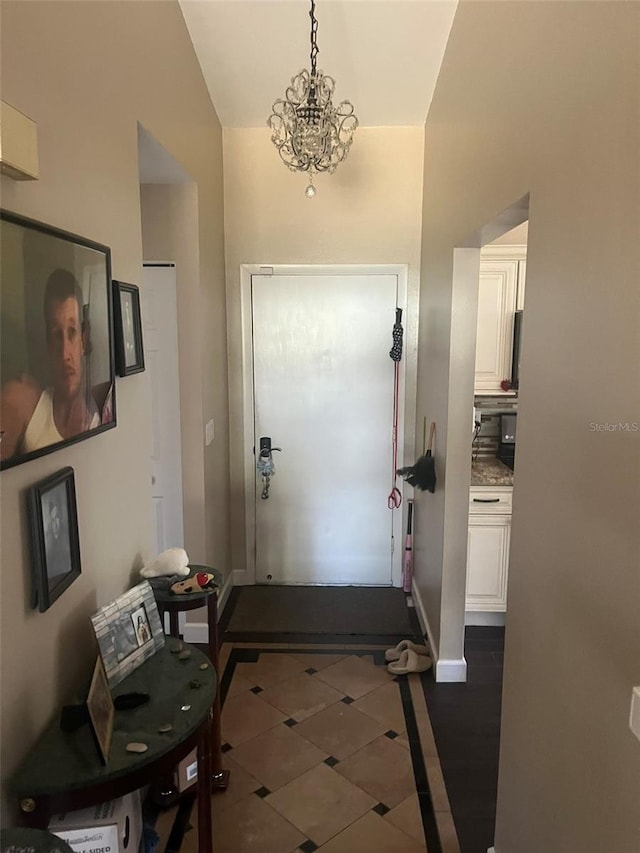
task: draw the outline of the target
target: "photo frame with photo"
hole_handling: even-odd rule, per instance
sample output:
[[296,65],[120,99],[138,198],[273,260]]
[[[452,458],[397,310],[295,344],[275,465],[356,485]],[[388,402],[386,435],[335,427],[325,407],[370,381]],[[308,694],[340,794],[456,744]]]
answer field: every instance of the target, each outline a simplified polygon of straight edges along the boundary
[[92,732],[102,762],[105,766],[108,762],[113,732],[115,710],[102,659],[99,655],[96,662],[86,702],[87,711]]
[[29,521],[32,562],[32,607],[44,612],[56,601],[81,573],[81,567],[74,472],[72,467],[66,467],[32,486],[27,493],[27,505]]
[[148,581],[144,581],[95,613],[91,618],[98,643],[109,687],[113,688],[145,661],[165,645],[165,636],[152,588]]
[[[0,469],[9,468],[115,427],[115,374],[111,286],[111,259],[109,247],[5,210],[0,210],[0,276],[2,280],[2,309],[0,320]],[[64,423],[56,421],[56,412],[66,412]]]
[[135,285],[113,280],[113,291],[115,331],[116,364],[118,376],[125,376],[144,371],[145,368],[139,288]]

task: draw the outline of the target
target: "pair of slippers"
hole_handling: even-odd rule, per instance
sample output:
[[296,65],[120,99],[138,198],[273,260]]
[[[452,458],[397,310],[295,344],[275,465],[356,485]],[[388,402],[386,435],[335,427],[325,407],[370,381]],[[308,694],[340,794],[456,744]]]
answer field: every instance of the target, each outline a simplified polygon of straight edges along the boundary
[[385,659],[388,663],[388,671],[395,675],[424,672],[432,666],[432,660],[428,653],[429,649],[425,646],[417,644],[409,640],[402,640],[393,649],[388,649],[385,653]]

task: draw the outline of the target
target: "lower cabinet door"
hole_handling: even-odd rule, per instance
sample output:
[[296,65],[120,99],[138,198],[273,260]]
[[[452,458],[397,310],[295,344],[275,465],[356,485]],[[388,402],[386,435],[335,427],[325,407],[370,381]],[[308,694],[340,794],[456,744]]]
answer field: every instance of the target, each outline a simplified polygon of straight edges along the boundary
[[494,515],[472,515],[469,521],[467,561],[466,611],[506,611],[506,605],[511,515],[498,516]]

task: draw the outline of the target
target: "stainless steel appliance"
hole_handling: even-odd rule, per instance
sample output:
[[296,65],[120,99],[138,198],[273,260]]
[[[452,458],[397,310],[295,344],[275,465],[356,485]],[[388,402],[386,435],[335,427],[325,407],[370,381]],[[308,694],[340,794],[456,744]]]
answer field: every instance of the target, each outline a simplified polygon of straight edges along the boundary
[[497,454],[497,458],[513,470],[515,453],[516,437],[517,413],[502,414],[500,417],[500,437]]

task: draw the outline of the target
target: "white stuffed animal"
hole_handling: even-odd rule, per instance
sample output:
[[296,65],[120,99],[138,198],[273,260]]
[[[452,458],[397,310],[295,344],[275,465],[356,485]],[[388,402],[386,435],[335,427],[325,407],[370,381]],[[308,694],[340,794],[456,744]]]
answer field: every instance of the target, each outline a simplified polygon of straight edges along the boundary
[[187,553],[183,548],[171,548],[164,551],[158,555],[141,569],[140,574],[145,579],[164,576],[170,576],[175,575],[186,577],[191,572],[188,565],[189,561]]

